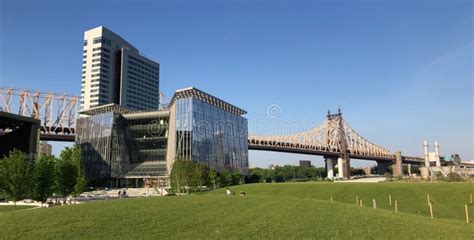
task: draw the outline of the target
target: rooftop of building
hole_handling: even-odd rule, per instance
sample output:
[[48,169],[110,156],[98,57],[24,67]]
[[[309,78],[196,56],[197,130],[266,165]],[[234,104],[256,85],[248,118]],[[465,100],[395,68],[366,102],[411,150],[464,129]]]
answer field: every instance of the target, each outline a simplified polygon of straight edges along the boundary
[[87,115],[92,116],[104,113],[111,112],[123,114],[132,113],[135,111],[129,109],[125,107],[114,103],[110,103],[110,104],[101,105],[99,106],[84,110],[78,112],[83,115]]
[[168,106],[171,107],[174,103],[176,100],[184,98],[194,97],[198,99],[202,100],[212,105],[220,108],[237,115],[242,115],[247,113],[246,111],[229,103],[222,100],[214,96],[194,87],[188,87],[186,88],[180,89],[175,92]]
[[131,47],[138,52],[138,48],[137,50],[133,45],[116,33],[107,28],[107,27],[101,25],[99,26],[85,31],[85,35],[86,34],[90,32],[99,31],[103,34],[102,35],[108,34],[106,35],[111,35],[115,38],[119,39],[125,43],[125,44],[130,45],[127,47]]
[[124,106],[113,103],[102,105],[88,109],[78,112],[83,115],[93,116],[96,115],[109,112],[119,113],[123,115],[127,118],[144,117],[147,115],[152,116],[160,116],[169,115],[168,109],[173,105],[176,100],[185,98],[194,97],[198,99],[202,100],[212,105],[220,108],[237,115],[242,115],[247,113],[246,111],[209,94],[201,90],[194,87],[187,87],[189,88],[180,89],[175,92],[171,100],[166,109],[147,110],[141,111],[136,110],[132,110]]
[[93,116],[96,115],[111,112],[118,113],[122,115],[127,119],[153,118],[154,117],[165,117],[169,115],[169,111],[167,109],[145,110],[140,111],[138,110],[132,110],[126,107],[113,103],[109,103],[111,104],[107,104],[80,111],[79,113],[83,115]]
[[139,49],[119,35],[108,28],[104,26],[101,25],[94,28],[85,31],[85,35],[90,32],[99,31],[103,34],[101,35],[107,35],[112,36],[117,39],[120,39],[125,45],[120,46],[120,48],[124,48],[128,50],[131,50],[140,56],[155,64],[159,65],[158,61],[153,59],[149,56],[139,51]]

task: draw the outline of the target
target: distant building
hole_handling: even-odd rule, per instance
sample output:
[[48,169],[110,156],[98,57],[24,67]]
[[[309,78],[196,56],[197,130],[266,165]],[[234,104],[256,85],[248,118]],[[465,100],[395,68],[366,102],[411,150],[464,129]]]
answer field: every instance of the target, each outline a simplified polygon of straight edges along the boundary
[[269,167],[269,169],[274,170],[279,166],[276,164],[270,164]]
[[51,156],[52,154],[52,145],[50,144],[46,141],[41,141],[39,145],[39,154],[42,155]]
[[84,32],[84,39],[81,89],[81,110],[85,110],[106,104],[113,103],[121,105],[133,110],[157,110],[159,107],[159,63],[140,55],[138,50],[125,40],[113,32],[102,26]]
[[311,161],[309,160],[300,160],[299,162],[299,166],[302,167],[307,168],[311,168]]

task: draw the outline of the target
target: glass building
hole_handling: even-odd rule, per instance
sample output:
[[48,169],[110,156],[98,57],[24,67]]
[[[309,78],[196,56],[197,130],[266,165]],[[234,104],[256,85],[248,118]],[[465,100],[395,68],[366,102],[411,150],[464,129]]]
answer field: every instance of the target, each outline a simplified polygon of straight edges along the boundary
[[166,178],[168,174],[166,160],[168,129],[169,111],[132,112],[127,109],[115,104],[110,104],[81,112],[89,116],[79,118],[76,123],[76,143],[81,145],[82,156],[87,178],[91,181],[91,185],[100,186],[120,187],[127,186],[136,186],[141,185],[144,179],[155,178]]
[[178,159],[198,162],[219,172],[225,169],[246,174],[248,167],[248,135],[247,120],[242,116],[245,111],[198,89],[192,87],[176,91],[170,103],[166,109],[153,111],[135,112],[116,104],[110,104],[86,110],[81,112],[84,116],[78,119],[76,125],[76,143],[81,145],[83,161],[85,165],[86,175],[93,185],[100,186],[120,187],[127,186],[141,186],[144,180],[151,179],[168,179],[174,161]]
[[176,110],[176,159],[191,160],[201,163],[212,169],[219,171],[225,168],[229,170],[237,170],[243,173],[248,167],[247,120],[239,115],[223,109],[202,99],[192,96],[178,99],[174,102]]

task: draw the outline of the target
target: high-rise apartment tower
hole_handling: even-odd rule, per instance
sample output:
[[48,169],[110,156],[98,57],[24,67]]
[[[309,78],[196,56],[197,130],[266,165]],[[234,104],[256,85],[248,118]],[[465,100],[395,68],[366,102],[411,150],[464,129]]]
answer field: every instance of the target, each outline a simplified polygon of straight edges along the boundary
[[132,110],[150,110],[159,108],[159,63],[140,55],[138,49],[113,32],[102,26],[84,32],[83,62],[82,69],[81,96],[81,110],[85,110],[110,103],[114,103],[119,104]]

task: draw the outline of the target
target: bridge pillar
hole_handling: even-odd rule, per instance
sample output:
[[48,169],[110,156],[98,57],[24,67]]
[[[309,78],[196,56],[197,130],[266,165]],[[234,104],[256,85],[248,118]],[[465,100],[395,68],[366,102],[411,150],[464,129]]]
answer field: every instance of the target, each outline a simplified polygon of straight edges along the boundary
[[342,176],[340,175],[338,175],[342,177],[342,178],[349,179],[351,174],[350,161],[350,160],[348,157],[347,159],[343,158],[339,158],[342,165],[342,169],[341,167],[339,171],[342,172]]
[[343,158],[339,157],[337,160],[338,168],[338,177],[340,178],[344,178],[344,171],[345,173],[344,169],[345,170],[343,166]]
[[391,164],[390,162],[381,161],[377,161],[377,174],[382,175],[383,175],[388,172],[388,169]]
[[393,176],[403,176],[402,160],[401,151],[397,151],[395,155],[396,159],[395,158],[395,162],[392,166],[393,174]]
[[334,178],[334,168],[333,159],[329,157],[325,157],[326,165],[327,174],[327,178],[332,179]]

